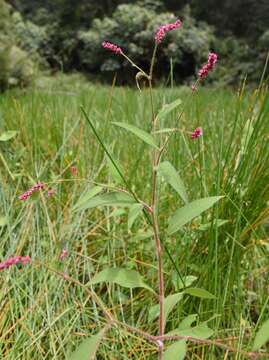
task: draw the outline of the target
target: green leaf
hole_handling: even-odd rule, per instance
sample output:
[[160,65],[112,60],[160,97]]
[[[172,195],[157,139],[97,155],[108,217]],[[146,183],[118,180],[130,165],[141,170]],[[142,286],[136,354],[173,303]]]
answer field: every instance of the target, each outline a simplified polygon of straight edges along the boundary
[[167,183],[169,183],[180,196],[185,203],[188,203],[188,198],[187,194],[186,189],[179,175],[176,170],[170,162],[166,161],[159,165],[158,170],[164,178],[165,179]]
[[259,350],[269,339],[269,319],[265,322],[264,322],[256,334],[254,341],[253,348],[252,350],[255,351]]
[[[170,295],[164,299],[164,323],[165,325],[169,314],[177,303],[183,298],[183,293],[178,293],[176,294]],[[150,308],[149,313],[149,322],[151,322],[159,316],[159,303],[158,305],[154,305],[154,306]]]
[[199,288],[189,288],[185,290],[184,289],[184,293],[189,295],[201,298],[210,299],[215,299],[216,297],[212,294],[206,290]]
[[157,115],[157,119],[158,121],[163,119],[167,117],[167,115],[175,109],[180,105],[181,105],[182,101],[179,99],[178,99],[173,102],[169,104],[164,105]]
[[101,341],[105,334],[105,329],[102,329],[98,334],[94,335],[89,338],[85,339],[78,347],[68,358],[68,360],[94,360],[96,355],[96,353],[101,342]]
[[0,217],[0,227],[3,227],[7,225],[8,221],[8,217],[4,216]]
[[90,282],[91,286],[102,282],[115,283],[121,286],[129,288],[134,288],[141,287],[149,290],[153,292],[153,290],[145,283],[143,279],[139,273],[133,270],[118,268],[106,268],[94,276]]
[[186,353],[187,349],[186,344],[186,340],[181,340],[177,342],[176,342],[168,347],[164,353],[163,356],[163,360],[184,360],[185,358]]
[[212,225],[212,222],[211,222],[204,224],[199,225],[198,230],[203,231],[205,231],[211,228],[211,226],[214,227],[218,227],[222,226],[230,221],[227,220],[217,219],[218,220],[214,220]]
[[8,141],[16,136],[18,132],[17,131],[13,131],[9,130],[10,131],[7,131],[1,134],[0,137],[0,141],[4,142]]
[[140,204],[136,203],[130,207],[130,209],[128,217],[128,229],[130,230],[132,227],[134,223],[137,218],[142,212],[143,208],[142,204]]
[[176,329],[168,333],[167,335],[172,336],[188,336],[199,339],[206,339],[210,337],[214,334],[214,331],[208,327],[206,323],[201,323],[203,324],[197,325],[197,326],[184,329]]
[[120,122],[113,122],[111,123],[122,128],[132,133],[149,145],[150,145],[158,149],[158,148],[152,135],[148,133],[143,130],[136,127],[136,126]]
[[95,186],[85,193],[80,197],[77,203],[73,208],[73,210],[74,210],[81,207],[82,206],[86,203],[92,198],[102,191],[102,187],[98,186]]
[[150,230],[146,232],[138,233],[133,237],[132,238],[133,241],[140,241],[144,240],[153,236],[154,234],[152,230]]
[[215,196],[217,197],[212,197],[204,198],[196,200],[177,210],[173,216],[169,219],[168,231],[169,235],[174,233],[180,229],[186,224],[214,205],[219,200],[224,197],[222,196]]
[[114,192],[110,192],[112,193],[107,193],[96,196],[83,203],[78,207],[77,206],[76,210],[83,210],[92,208],[100,206],[130,206],[135,203],[135,202],[134,198],[130,195],[126,193]]
[[107,217],[107,218],[114,217],[115,219],[126,214],[126,210],[123,208],[115,208]]
[[177,329],[178,330],[180,330],[189,329],[193,323],[197,320],[198,315],[196,314],[192,314],[190,315],[189,315],[182,320]]
[[184,277],[184,285],[181,279],[178,276],[177,272],[174,271],[172,274],[172,280],[174,287],[178,290],[182,289],[186,287],[189,287],[194,282],[197,280],[197,277],[192,275],[187,275],[189,276]]

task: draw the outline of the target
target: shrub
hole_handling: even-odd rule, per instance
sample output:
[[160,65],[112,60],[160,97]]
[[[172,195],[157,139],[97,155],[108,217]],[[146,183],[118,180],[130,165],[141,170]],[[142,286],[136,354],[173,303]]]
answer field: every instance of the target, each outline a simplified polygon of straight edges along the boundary
[[31,83],[34,73],[34,62],[29,58],[28,53],[16,46],[12,46],[10,50],[9,57],[9,74],[8,83],[10,87],[15,86],[19,86],[23,87],[28,85]]
[[17,86],[25,86],[30,83],[34,72],[34,62],[37,58],[37,50],[40,45],[43,34],[38,37],[38,27],[30,23],[24,23],[21,17],[18,13],[11,15],[10,8],[4,1],[0,0],[0,91],[5,91],[8,87]]

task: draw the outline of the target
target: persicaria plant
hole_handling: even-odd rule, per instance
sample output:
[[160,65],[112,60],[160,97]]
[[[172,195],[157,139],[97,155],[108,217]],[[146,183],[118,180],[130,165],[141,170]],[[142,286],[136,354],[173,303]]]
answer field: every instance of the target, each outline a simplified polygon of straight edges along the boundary
[[[145,78],[148,83],[151,107],[150,133],[133,125],[122,122],[115,122],[114,125],[136,136],[138,140],[143,141],[148,145],[151,157],[151,176],[150,203],[145,202],[134,190],[133,186],[123,173],[117,162],[99,134],[91,118],[82,107],[82,111],[96,138],[109,159],[115,171],[122,180],[123,188],[114,188],[112,192],[108,185],[100,192],[100,188],[96,188],[95,196],[76,207],[76,211],[103,206],[125,207],[129,208],[129,222],[133,223],[139,216],[143,216],[151,229],[152,237],[155,247],[157,264],[156,268],[158,283],[155,290],[151,288],[137,271],[114,267],[104,269],[93,277],[90,282],[91,286],[95,286],[100,283],[113,283],[128,288],[143,288],[158,300],[154,306],[149,310],[149,321],[158,321],[158,334],[152,334],[119,321],[114,317],[95,293],[90,293],[94,300],[101,308],[107,319],[107,325],[96,335],[84,341],[74,354],[79,354],[82,348],[88,348],[88,358],[94,357],[100,343],[108,329],[114,326],[124,329],[142,337],[155,345],[158,358],[168,360],[182,359],[185,357],[187,341],[201,342],[199,335],[199,329],[204,329],[203,339],[210,337],[214,332],[204,323],[195,327],[196,333],[192,325],[197,320],[192,317],[185,319],[186,326],[183,331],[177,328],[170,333],[166,334],[166,323],[171,312],[176,305],[186,294],[199,297],[214,298],[212,294],[202,289],[192,288],[190,283],[186,283],[167,246],[170,236],[179,231],[183,226],[208,209],[221,199],[221,196],[208,197],[192,201],[188,197],[187,192],[177,171],[169,161],[162,160],[171,137],[175,133],[174,129],[162,133],[160,126],[161,121],[165,118],[174,110],[181,108],[178,117],[178,122],[183,114],[182,100],[178,99],[156,111],[152,87],[154,68],[158,49],[168,32],[179,29],[182,22],[178,19],[174,22],[160,26],[155,33],[155,45],[153,51],[151,63],[148,72],[137,65],[127,56],[122,48],[108,41],[102,43],[103,48],[118,56],[122,56],[134,67],[138,70],[136,78],[137,84],[141,78]],[[176,191],[186,205],[169,215],[167,228],[163,229],[160,225],[158,212],[160,199],[159,184],[161,177]],[[178,293],[165,295],[165,280],[163,262],[165,256],[167,256],[183,285],[183,290]],[[190,90],[188,102],[200,83],[214,67],[217,61],[217,55],[210,52],[207,64],[202,67],[198,74],[197,80]],[[193,131],[189,131],[189,138],[194,140],[202,136],[202,128],[199,127]]]

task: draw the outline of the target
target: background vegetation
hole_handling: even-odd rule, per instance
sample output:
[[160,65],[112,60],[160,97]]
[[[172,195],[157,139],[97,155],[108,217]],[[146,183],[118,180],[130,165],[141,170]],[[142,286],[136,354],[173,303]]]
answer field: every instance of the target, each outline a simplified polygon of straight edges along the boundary
[[[61,70],[66,72],[80,71],[95,79],[110,81],[116,72],[120,73],[120,82],[129,84],[133,74],[125,62],[118,58],[113,59],[99,46],[103,40],[109,40],[118,44],[136,60],[141,66],[149,64],[153,45],[152,40],[154,32],[159,25],[178,17],[184,21],[181,31],[169,35],[162,47],[162,53],[159,58],[158,78],[166,80],[167,71],[173,66],[175,80],[179,83],[190,82],[197,69],[205,59],[209,49],[219,53],[221,61],[214,78],[226,84],[235,84],[241,76],[248,76],[249,81],[257,81],[261,75],[269,46],[269,32],[268,28],[269,8],[269,1],[241,0],[224,0],[217,6],[213,0],[197,1],[163,1],[153,0],[121,1],[63,0],[47,1],[25,0],[0,0],[0,22],[1,26],[0,49],[1,66],[0,75],[2,88],[16,84],[26,84],[34,70],[34,64],[54,71]],[[8,59],[12,62],[7,67]]]
[[[131,229],[127,228],[128,211],[113,208],[84,210],[79,212],[72,210],[80,198],[89,192],[95,182],[116,185],[117,181],[102,150],[93,137],[81,114],[80,104],[86,108],[106,143],[120,161],[125,174],[140,197],[146,200],[150,176],[148,146],[110,124],[114,121],[124,121],[146,129],[150,115],[148,89],[141,92],[131,89],[88,85],[81,78],[72,76],[69,80],[58,76],[55,81],[47,80],[45,88],[26,92],[7,92],[0,100],[1,117],[0,134],[5,130],[18,130],[16,136],[7,141],[0,141],[0,197],[2,213],[0,217],[1,259],[17,253],[31,256],[33,263],[23,269],[13,268],[0,273],[1,278],[0,357],[7,360],[24,359],[68,359],[68,355],[87,335],[97,332],[104,322],[103,313],[89,297],[83,287],[93,275],[108,266],[118,266],[137,270],[147,278],[148,284],[154,288],[156,280],[155,253],[147,223],[140,217]],[[181,130],[173,136],[165,157],[179,170],[191,200],[210,195],[226,195],[214,211],[207,212],[176,234],[166,243],[180,271],[199,288],[203,288],[216,295],[216,299],[202,299],[186,296],[177,305],[169,318],[166,330],[174,329],[188,315],[195,314],[195,325],[200,325],[209,320],[203,334],[218,339],[236,350],[238,354],[213,346],[189,344],[188,359],[219,359],[225,356],[241,359],[250,358],[240,351],[251,349],[255,332],[268,317],[268,235],[267,231],[269,191],[268,123],[269,103],[265,89],[250,95],[242,90],[236,96],[230,90],[201,90],[187,107],[180,122],[176,110],[167,118],[165,126]],[[141,289],[130,290],[114,285],[94,287],[102,300],[118,320],[155,333],[158,327],[157,321],[149,321],[149,308],[157,302],[154,296]],[[114,328],[106,336],[97,359],[155,359],[157,349],[134,335]],[[161,214],[161,227],[165,226],[169,214],[182,204],[170,187],[162,181]],[[57,191],[50,199],[44,193],[22,204],[17,198],[37,178]],[[182,285],[166,254],[164,260],[165,289],[166,295],[182,290]],[[188,88],[175,89],[160,88],[153,93],[159,108],[163,102],[187,97]],[[191,141],[188,131],[199,125],[204,127],[204,139]],[[59,253],[66,247],[70,254],[63,262],[59,262]],[[82,285],[65,280],[63,274],[69,275]],[[76,166],[78,173],[74,176],[70,166]]]

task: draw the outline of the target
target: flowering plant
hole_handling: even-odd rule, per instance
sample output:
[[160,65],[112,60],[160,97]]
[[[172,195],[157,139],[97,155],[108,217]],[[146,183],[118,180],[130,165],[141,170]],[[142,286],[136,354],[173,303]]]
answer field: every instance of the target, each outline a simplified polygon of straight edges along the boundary
[[[129,223],[133,223],[138,216],[143,216],[152,230],[152,237],[154,241],[157,261],[158,285],[157,293],[147,285],[138,272],[122,268],[107,268],[96,274],[90,281],[92,286],[102,282],[113,283],[129,288],[143,287],[157,296],[159,302],[149,310],[149,317],[152,321],[158,318],[159,328],[158,335],[153,335],[116,320],[111,313],[94,293],[93,297],[104,313],[107,319],[107,325],[94,338],[98,344],[108,329],[115,325],[142,336],[147,340],[156,345],[159,360],[174,360],[174,353],[180,354],[182,360],[186,352],[186,341],[200,341],[199,337],[185,336],[178,332],[165,335],[166,322],[168,315],[185,294],[211,298],[215,297],[204,289],[190,288],[183,277],[165,243],[170,236],[175,233],[184,225],[211,207],[220,200],[222,196],[207,197],[190,202],[184,185],[176,170],[171,163],[162,159],[170,139],[175,129],[167,136],[162,137],[162,131],[159,127],[162,119],[166,118],[170,112],[181,106],[182,102],[179,98],[156,112],[152,87],[154,68],[158,48],[164,40],[167,33],[182,27],[179,19],[174,22],[160,26],[155,32],[155,44],[149,71],[147,72],[141,68],[127,56],[121,47],[108,41],[102,43],[103,48],[118,56],[122,56],[137,70],[136,81],[140,90],[139,82],[143,77],[148,82],[151,104],[151,132],[147,132],[130,124],[117,122],[113,124],[131,133],[150,147],[152,182],[150,197],[150,204],[140,198],[124,175],[120,167],[110,151],[104,143],[90,117],[82,107],[83,113],[94,134],[110,161],[115,171],[121,179],[124,188],[117,188],[109,192],[109,187],[101,194],[95,196],[86,202],[78,206],[76,210],[91,208],[97,206],[117,206],[129,208]],[[164,178],[177,192],[186,205],[179,209],[168,219],[168,228],[164,231],[160,228],[158,211],[159,207],[159,195],[158,190],[160,177]],[[165,296],[165,288],[163,264],[164,253],[167,255],[183,284],[183,292]],[[215,66],[217,59],[217,54],[210,53],[208,57],[208,63],[199,71],[197,81],[192,87],[188,101],[197,89],[199,84]],[[202,136],[202,128],[199,127],[190,133],[190,138],[194,140]],[[164,344],[169,340],[178,340],[168,347]],[[94,355],[97,350],[98,345],[91,350],[90,355]],[[206,325],[207,337],[213,333]],[[180,120],[184,110],[184,106],[178,116]],[[82,343],[82,347],[86,345]]]

